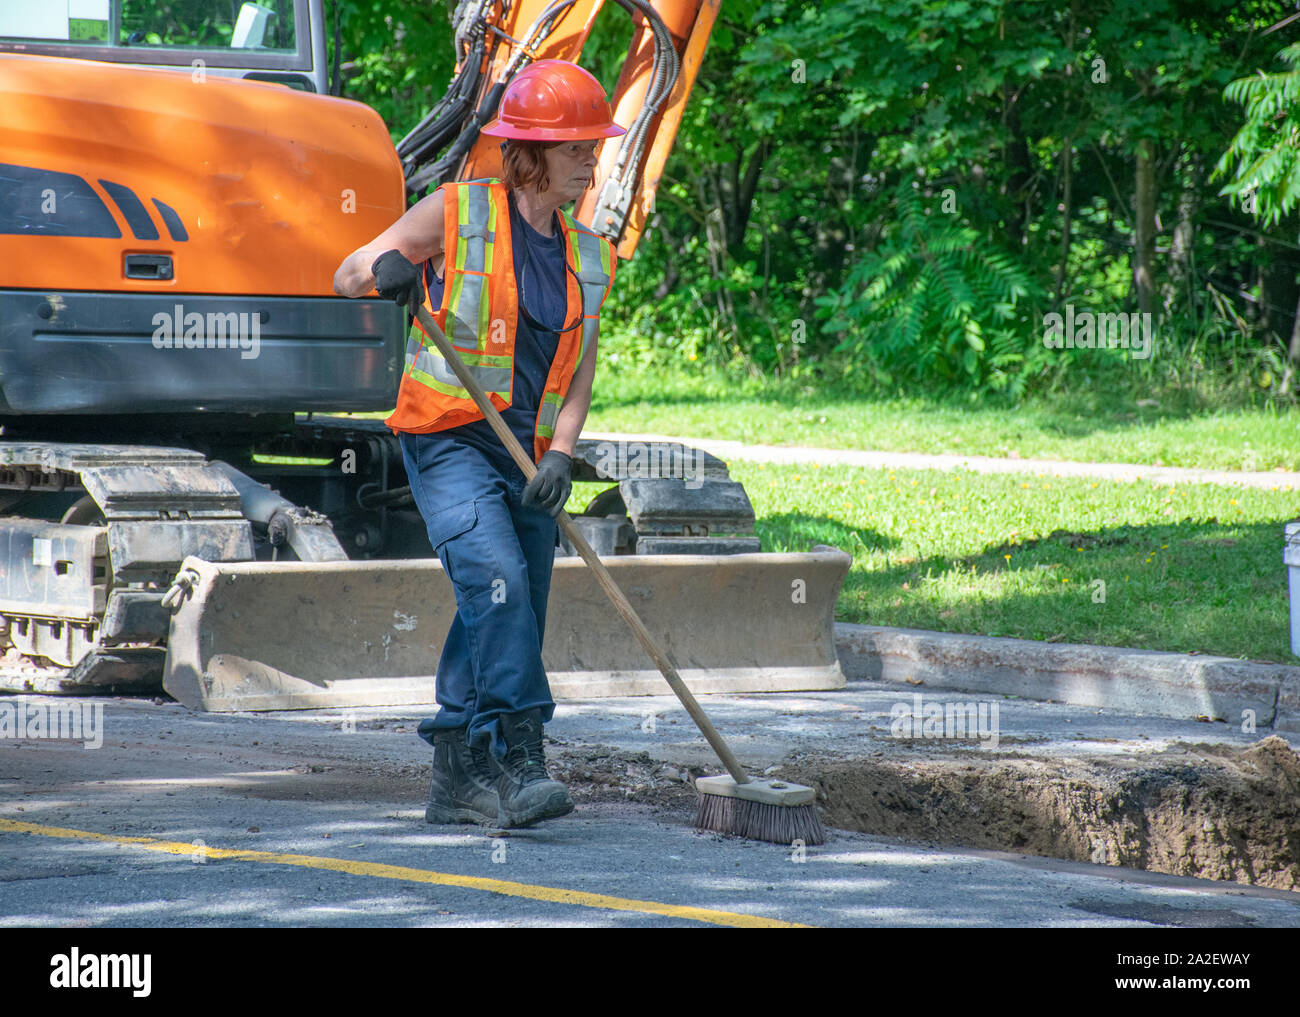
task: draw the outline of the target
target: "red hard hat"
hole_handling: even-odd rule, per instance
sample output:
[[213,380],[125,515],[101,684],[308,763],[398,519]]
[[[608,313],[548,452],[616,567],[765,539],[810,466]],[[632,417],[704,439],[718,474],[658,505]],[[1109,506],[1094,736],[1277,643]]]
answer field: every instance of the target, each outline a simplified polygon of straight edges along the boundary
[[481,129],[482,134],[511,139],[542,141],[566,141],[620,136],[627,131],[612,122],[612,112],[603,88],[595,77],[578,65],[564,60],[546,59],[531,64],[516,75],[506,87],[501,100],[498,117]]

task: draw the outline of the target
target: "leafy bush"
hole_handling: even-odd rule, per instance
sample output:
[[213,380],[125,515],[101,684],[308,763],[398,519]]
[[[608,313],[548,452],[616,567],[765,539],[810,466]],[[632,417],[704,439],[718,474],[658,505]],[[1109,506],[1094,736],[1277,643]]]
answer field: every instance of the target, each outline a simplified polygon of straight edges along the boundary
[[867,371],[885,384],[900,382],[1023,392],[1027,376],[1043,367],[1047,352],[1026,308],[1035,302],[1034,281],[1006,253],[969,226],[924,206],[918,184],[905,182],[894,191],[895,219],[884,231],[877,249],[865,252],[849,269],[842,285],[816,301],[825,313],[824,330],[840,336],[835,352],[847,355],[846,374]]

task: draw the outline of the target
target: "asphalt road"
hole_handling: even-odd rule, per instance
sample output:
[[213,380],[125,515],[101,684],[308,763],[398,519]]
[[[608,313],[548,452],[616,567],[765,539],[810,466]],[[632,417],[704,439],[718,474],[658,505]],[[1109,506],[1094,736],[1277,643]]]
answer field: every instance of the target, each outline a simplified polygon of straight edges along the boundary
[[[422,709],[358,710],[352,714],[200,715],[170,703],[104,698],[101,747],[68,740],[0,738],[0,927],[377,926],[917,926],[1292,927],[1300,923],[1300,894],[993,852],[939,850],[833,829],[827,844],[796,849],[698,833],[692,827],[694,794],[686,785],[644,780],[626,753],[681,761],[683,773],[706,755],[674,700],[658,698],[562,703],[548,731],[580,803],[575,814],[524,830],[430,827],[422,819],[431,750],[412,733]],[[814,743],[834,754],[905,749],[870,736],[854,718],[885,715],[901,690],[877,689],[794,696],[707,697],[705,705],[748,766],[759,767]],[[1007,702],[1002,730],[1041,730],[1072,743],[1093,738],[1099,751],[1113,751],[1116,733],[1156,746],[1192,727],[1204,741],[1207,726],[1112,716],[1047,704]],[[9,704],[48,702],[37,697],[10,697]]]

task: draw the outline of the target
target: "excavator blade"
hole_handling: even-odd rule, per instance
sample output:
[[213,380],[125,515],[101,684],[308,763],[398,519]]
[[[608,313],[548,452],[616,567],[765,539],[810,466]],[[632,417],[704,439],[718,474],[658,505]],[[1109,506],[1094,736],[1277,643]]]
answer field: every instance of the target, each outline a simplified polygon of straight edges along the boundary
[[[164,676],[165,691],[192,709],[218,712],[434,704],[434,677],[443,642],[456,611],[453,589],[437,560],[213,563],[187,557],[175,593]],[[709,555],[617,555],[602,559],[648,628],[673,659],[685,683],[696,693],[829,690],[844,686],[833,643],[833,609],[852,557],[836,550],[805,553]],[[663,694],[669,687],[581,560],[559,558],[553,571],[543,658],[556,699]]]

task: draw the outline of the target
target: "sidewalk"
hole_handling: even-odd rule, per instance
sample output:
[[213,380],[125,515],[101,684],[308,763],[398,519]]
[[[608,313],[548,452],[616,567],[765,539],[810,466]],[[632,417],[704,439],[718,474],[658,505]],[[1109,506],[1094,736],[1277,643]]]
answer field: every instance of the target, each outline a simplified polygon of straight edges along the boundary
[[747,444],[729,440],[650,434],[595,432],[583,431],[582,438],[599,441],[677,442],[703,450],[726,461],[735,460],[788,464],[807,463],[895,469],[967,470],[979,473],[1040,474],[1060,477],[1081,477],[1126,482],[1145,480],[1166,484],[1220,484],[1270,490],[1300,490],[1300,473],[1279,470],[1253,472],[1037,459],[1018,459],[946,454],[908,453]]

